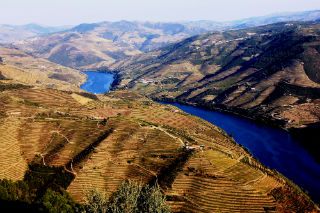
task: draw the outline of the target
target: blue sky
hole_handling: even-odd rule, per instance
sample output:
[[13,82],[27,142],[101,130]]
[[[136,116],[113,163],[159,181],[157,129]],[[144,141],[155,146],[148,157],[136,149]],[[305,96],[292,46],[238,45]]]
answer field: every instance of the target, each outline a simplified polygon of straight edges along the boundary
[[90,23],[104,21],[132,20],[143,21],[169,21],[202,20],[225,21],[257,16],[261,16],[281,12],[302,11],[320,9],[320,0],[0,0],[1,11],[0,14],[0,24],[18,24],[37,23],[47,25],[74,25],[82,23]]

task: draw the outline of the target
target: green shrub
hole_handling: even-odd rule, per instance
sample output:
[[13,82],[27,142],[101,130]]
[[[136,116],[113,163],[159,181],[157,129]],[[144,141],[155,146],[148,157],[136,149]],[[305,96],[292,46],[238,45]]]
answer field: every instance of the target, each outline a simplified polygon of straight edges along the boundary
[[118,188],[116,192],[112,194],[110,199],[108,212],[117,213],[128,213],[141,212],[139,211],[138,210],[138,199],[141,193],[142,187],[139,183],[133,182],[129,180],[127,181],[123,181]]
[[45,212],[52,213],[68,213],[79,212],[79,209],[68,193],[64,191],[58,192],[53,191],[49,189],[48,189],[40,200],[40,203],[43,207]]
[[124,180],[119,186],[116,192],[111,194],[109,202],[107,203],[106,194],[99,191],[95,189],[85,193],[86,198],[85,199],[87,203],[86,208],[86,212],[91,213],[152,213],[170,213],[170,208],[168,204],[166,204],[166,197],[162,193],[158,185],[152,186],[147,185],[143,187],[140,183],[128,180]]
[[83,207],[79,204],[75,203],[71,197],[63,188],[66,188],[74,178],[72,174],[65,171],[63,167],[52,167],[35,164],[29,165],[29,169],[25,175],[24,180],[14,181],[3,179],[5,180],[0,180],[0,204],[3,208],[12,209],[12,212],[63,212],[80,212]]
[[86,191],[84,192],[85,196],[85,199],[84,199],[87,204],[86,207],[86,212],[91,213],[106,213],[108,209],[108,205],[105,192],[101,192],[97,189],[93,189],[95,190]]
[[168,213],[170,212],[170,208],[168,204],[166,202],[166,198],[162,193],[158,185],[156,183],[156,186],[152,187],[148,185],[145,186],[140,194],[138,202],[139,206],[138,205],[139,212],[143,212],[162,213]]

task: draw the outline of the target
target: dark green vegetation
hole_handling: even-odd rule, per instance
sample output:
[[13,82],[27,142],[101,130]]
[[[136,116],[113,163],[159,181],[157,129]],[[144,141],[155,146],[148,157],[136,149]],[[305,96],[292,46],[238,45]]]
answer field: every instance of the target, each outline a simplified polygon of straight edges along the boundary
[[79,204],[75,203],[69,194],[65,190],[74,178],[74,175],[68,172],[62,167],[52,167],[35,164],[29,165],[29,169],[25,175],[24,180],[14,182],[6,179],[0,181],[0,202],[3,209],[11,210],[9,212],[16,212],[20,211],[27,212],[80,212],[82,208]]
[[75,176],[68,172],[61,167],[51,167],[33,164],[29,166],[29,170],[23,180],[14,182],[10,180],[0,180],[0,203],[2,208],[15,212],[23,211],[24,212],[37,212],[62,213],[77,212],[100,213],[104,212],[117,213],[153,212],[158,213],[169,213],[170,209],[158,185],[151,187],[148,185],[143,186],[139,183],[129,181],[123,181],[116,191],[112,193],[108,201],[105,194],[96,190],[91,190],[86,193],[86,205],[81,205],[73,201],[71,197],[65,190]]
[[127,180],[122,182],[119,186],[116,192],[115,192],[110,195],[109,202],[107,201],[106,194],[97,190],[92,190],[86,193],[86,198],[87,204],[85,208],[87,213],[137,213],[141,212],[166,213],[170,213],[170,208],[168,204],[166,204],[166,199],[163,195],[158,185],[152,186],[147,185],[143,186],[139,183]]
[[74,178],[73,174],[67,171],[62,167],[52,167],[36,164],[31,164],[25,176],[24,180],[14,182],[6,179],[0,180],[0,203],[2,208],[15,212],[23,211],[24,212],[37,212],[62,213],[77,212],[100,213],[104,212],[117,213],[153,212],[158,213],[170,213],[170,208],[158,185],[153,186],[145,185],[128,180],[121,183],[116,191],[112,193],[108,199],[105,194],[96,190],[91,190],[86,193],[86,204],[82,205],[75,202],[65,190]]
[[24,89],[31,88],[31,86],[29,86],[21,84],[6,84],[0,83],[0,91],[11,90],[20,89]]

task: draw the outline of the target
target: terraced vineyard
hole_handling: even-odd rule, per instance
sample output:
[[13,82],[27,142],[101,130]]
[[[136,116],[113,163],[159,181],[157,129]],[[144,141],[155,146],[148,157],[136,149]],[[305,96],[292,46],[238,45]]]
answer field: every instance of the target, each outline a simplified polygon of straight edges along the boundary
[[[278,174],[260,164],[228,135],[222,130],[199,118],[185,113],[173,106],[159,104],[127,90],[111,92],[104,96],[89,96],[85,94],[66,92],[50,89],[22,88],[20,89],[6,89],[0,93],[0,109],[1,113],[0,124],[0,178],[8,178],[16,180],[22,179],[31,162],[54,166],[63,166],[75,175],[75,179],[71,183],[67,189],[76,201],[83,202],[84,191],[96,188],[105,190],[109,193],[113,192],[124,179],[131,179],[151,184],[158,182],[167,196],[173,212],[290,212],[294,207],[288,207],[273,195],[273,190],[283,191],[285,189],[290,192],[288,196],[293,197],[296,205],[303,206],[311,203],[313,209],[304,212],[316,212],[316,207],[303,193],[299,192]],[[203,145],[204,149],[189,151],[181,147],[185,145]]]
[[[258,170],[254,169],[243,163],[234,160],[225,164],[221,164],[221,155],[225,155],[223,158],[227,161],[228,156],[218,151],[208,150],[203,153],[199,153],[191,158],[175,181],[172,187],[171,196],[178,197],[181,202],[173,206],[174,211],[179,212],[265,212],[265,210],[276,210],[276,201],[266,193],[256,189],[252,184],[259,181],[267,175]],[[280,182],[274,180],[267,185],[268,191],[280,185]],[[203,155],[212,156],[204,159]]]

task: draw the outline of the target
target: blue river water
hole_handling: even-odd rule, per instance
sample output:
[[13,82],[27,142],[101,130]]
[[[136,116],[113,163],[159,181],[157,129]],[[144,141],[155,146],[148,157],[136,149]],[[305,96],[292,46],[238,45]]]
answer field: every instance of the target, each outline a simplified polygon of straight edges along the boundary
[[[259,161],[273,169],[275,169],[293,181],[301,187],[309,192],[310,197],[317,203],[320,203],[320,165],[309,155],[307,151],[303,148],[295,141],[291,137],[288,133],[282,130],[256,124],[246,119],[224,113],[202,109],[201,108],[173,103],[172,104],[186,112],[199,117],[225,130],[228,134],[232,133],[235,140],[239,143],[248,148],[253,155],[259,159]],[[112,74],[91,72],[85,72],[88,76],[88,81],[80,87],[88,92],[97,93],[103,93],[109,91],[109,88],[113,80]]]
[[113,76],[113,74],[108,73],[90,72],[86,71],[85,74],[87,74],[88,78],[87,80],[80,88],[89,92],[99,94],[107,92],[110,90],[110,86],[112,83],[114,79]]

